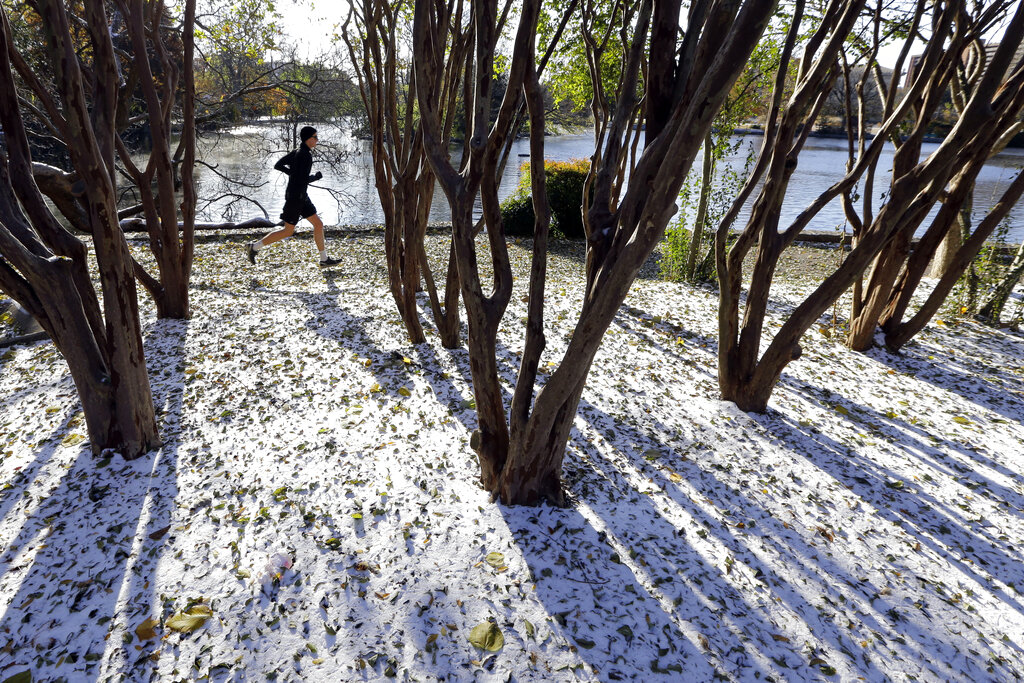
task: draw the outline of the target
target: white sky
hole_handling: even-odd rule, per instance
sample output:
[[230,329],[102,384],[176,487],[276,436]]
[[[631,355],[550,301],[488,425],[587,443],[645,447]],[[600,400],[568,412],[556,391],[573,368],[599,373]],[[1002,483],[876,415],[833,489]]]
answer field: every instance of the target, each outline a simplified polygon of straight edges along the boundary
[[[334,44],[332,38],[333,30],[336,24],[340,24],[344,19],[349,7],[347,0],[285,0],[278,5],[282,14],[283,42],[299,45],[299,56],[308,57],[335,50],[344,51],[344,44]],[[900,50],[901,44],[893,44],[882,48],[879,57],[880,62],[883,66],[890,67],[895,63]],[[1004,27],[1000,26],[990,34],[989,40],[998,39],[1002,35]],[[917,54],[923,51],[923,43],[910,53]]]
[[340,24],[346,16],[349,5],[345,0],[286,0],[278,5],[282,14],[283,42],[297,45],[301,56],[308,57],[334,50],[344,51],[344,44],[333,45],[332,36],[335,24]]

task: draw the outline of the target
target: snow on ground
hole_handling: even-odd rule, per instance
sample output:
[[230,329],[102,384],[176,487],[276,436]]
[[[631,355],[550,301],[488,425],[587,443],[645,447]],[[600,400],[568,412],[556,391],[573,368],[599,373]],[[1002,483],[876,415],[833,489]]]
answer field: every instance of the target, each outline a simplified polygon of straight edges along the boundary
[[[513,508],[493,504],[475,482],[478,471],[467,440],[474,425],[466,352],[443,350],[434,336],[416,348],[405,341],[380,265],[379,235],[334,242],[344,264],[324,274],[313,265],[310,241],[291,241],[266,249],[255,268],[244,261],[239,243],[200,245],[193,288],[195,316],[190,322],[146,321],[147,352],[165,446],[136,461],[90,455],[74,387],[51,343],[14,348],[0,358],[0,678],[31,670],[34,680],[406,680],[426,681],[717,680],[1011,680],[1024,676],[1024,477],[1024,338],[970,324],[933,324],[900,355],[850,352],[816,329],[806,339],[804,357],[786,370],[766,415],[748,415],[716,399],[714,292],[639,279],[601,348],[576,420],[564,467],[571,508]],[[547,362],[558,361],[580,300],[578,247],[552,257]],[[523,291],[516,292],[499,341],[503,369],[511,378],[522,342]],[[485,632],[504,641],[494,653],[471,644],[469,635]],[[512,245],[520,289],[526,286],[527,250]],[[780,289],[780,311],[806,282]],[[447,253],[440,237],[430,237],[432,250]]]

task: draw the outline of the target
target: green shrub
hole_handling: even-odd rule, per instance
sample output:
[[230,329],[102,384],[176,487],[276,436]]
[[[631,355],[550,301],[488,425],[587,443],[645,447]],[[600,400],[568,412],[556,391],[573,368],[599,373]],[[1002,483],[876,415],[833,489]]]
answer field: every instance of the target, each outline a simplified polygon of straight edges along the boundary
[[[580,239],[585,237],[581,208],[583,191],[589,167],[589,160],[573,160],[565,162],[546,161],[545,166],[546,188],[551,209],[553,234],[560,233],[569,239]],[[506,235],[521,236],[532,236],[534,216],[530,191],[530,163],[526,162],[521,166],[519,187],[501,206]]]
[[530,195],[517,190],[514,194],[501,203],[501,212],[505,235],[519,237],[532,237],[534,232],[535,213],[533,208],[532,199]]
[[669,224],[666,230],[664,239],[661,245],[661,250],[659,264],[662,276],[666,279],[673,281],[680,282],[684,280],[685,268],[691,241],[691,233],[680,220]]

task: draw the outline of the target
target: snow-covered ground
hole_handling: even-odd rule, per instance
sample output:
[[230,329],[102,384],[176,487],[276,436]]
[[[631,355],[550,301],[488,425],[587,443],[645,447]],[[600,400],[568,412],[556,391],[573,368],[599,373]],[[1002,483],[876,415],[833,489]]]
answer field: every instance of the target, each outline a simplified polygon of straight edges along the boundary
[[[748,415],[716,399],[714,292],[647,279],[638,280],[594,364],[568,448],[565,473],[571,508],[514,508],[493,504],[476,483],[478,469],[467,441],[474,426],[466,351],[407,343],[384,281],[379,235],[333,241],[343,266],[325,273],[314,266],[310,241],[288,241],[261,252],[259,266],[245,263],[239,243],[199,245],[193,289],[195,317],[189,322],[146,320],[146,348],[165,446],[133,462],[90,454],[76,393],[61,359],[49,342],[13,348],[0,356],[0,680],[30,670],[34,680],[381,680],[511,681],[632,680],[1013,680],[1024,675],[1024,392],[1024,337],[971,324],[934,323],[900,355],[850,352],[816,328],[806,339],[804,356],[785,372],[766,415]],[[570,250],[552,260],[547,361],[557,362],[578,308],[581,259]],[[499,343],[503,368],[511,378],[522,342],[523,291],[516,291]],[[529,252],[513,245],[518,287],[524,288]],[[802,287],[794,281],[777,295],[780,312]],[[439,237],[430,237],[433,251],[447,252]]]

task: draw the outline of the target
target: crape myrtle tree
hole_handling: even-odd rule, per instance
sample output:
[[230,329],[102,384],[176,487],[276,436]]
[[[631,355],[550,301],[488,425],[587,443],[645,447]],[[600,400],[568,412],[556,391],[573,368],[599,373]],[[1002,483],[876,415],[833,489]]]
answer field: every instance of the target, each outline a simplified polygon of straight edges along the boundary
[[[743,410],[763,411],[784,367],[802,354],[799,343],[803,334],[875,262],[863,294],[854,291],[854,311],[848,343],[856,349],[872,339],[881,306],[875,298],[885,282],[890,286],[897,275],[888,259],[902,253],[903,243],[923,220],[960,164],[990,148],[986,117],[996,86],[979,84],[979,94],[986,87],[989,100],[975,99],[937,151],[921,161],[920,146],[927,124],[939,103],[963,48],[988,21],[987,10],[972,18],[959,2],[931,4],[917,1],[908,19],[908,37],[887,87],[880,74],[885,119],[870,144],[861,144],[852,158],[846,175],[806,207],[788,227],[780,230],[779,217],[786,187],[798,160],[798,153],[839,70],[836,66],[841,42],[855,25],[862,3],[848,3],[835,18],[836,6],[829,5],[804,49],[795,90],[783,108],[776,95],[761,156],[747,185],[719,227],[717,256],[720,285],[719,335],[719,383],[723,398],[736,402]],[[854,248],[835,272],[828,276],[785,320],[761,355],[760,350],[770,287],[779,256],[829,201],[850,191],[868,171],[868,181],[862,194],[867,208],[854,224]],[[900,142],[893,160],[892,181],[884,204],[872,214],[870,177],[886,141]],[[915,80],[898,98],[895,87],[912,40],[927,20],[929,39]],[[762,175],[764,183],[753,205],[750,220],[734,244],[727,249],[728,227]],[[756,256],[741,323],[739,315],[743,260],[756,246]],[[868,8],[865,18],[874,24],[882,23],[883,8]],[[804,3],[796,3],[797,13],[803,13]],[[848,195],[843,203],[848,209],[853,202]]]
[[[423,134],[415,105],[416,75],[410,60],[406,56],[411,37],[413,2],[366,0],[352,2],[341,32],[356,75],[369,126],[375,183],[384,216],[385,255],[390,289],[411,342],[417,344],[426,340],[415,294],[425,280],[435,324],[443,346],[453,349],[459,345],[459,285],[452,244],[442,304],[427,257],[424,242],[435,185],[435,176],[423,153]],[[431,97],[436,98],[441,140],[450,138],[456,110],[455,102],[463,80],[463,71],[471,44],[471,32],[456,29],[443,36],[449,41],[445,50],[439,51],[441,78],[432,84]],[[453,27],[462,27],[463,4],[456,4],[452,17]]]
[[[126,55],[131,55],[140,80],[146,72],[138,62],[159,61],[161,56],[135,42],[161,34],[160,16],[140,0],[119,5],[120,24],[111,21],[108,6],[100,0],[85,0],[76,16],[59,0],[42,0],[28,5],[47,58],[29,66],[12,41],[9,5],[0,6],[0,92],[31,94],[0,98],[0,125],[4,129],[6,152],[0,159],[0,287],[37,319],[66,359],[80,396],[93,452],[114,448],[127,458],[134,458],[160,443],[144,356],[135,284],[136,266],[118,222],[117,191],[118,118],[126,115],[120,96],[127,83]],[[26,112],[43,116],[67,149],[77,180],[83,222],[92,239],[102,296],[101,300],[90,279],[86,244],[58,221],[48,208],[34,178],[24,118]],[[182,33],[183,53],[190,57],[194,3],[186,0]],[[170,98],[157,102],[156,121],[172,106]],[[176,220],[173,240],[178,240]]]
[[[912,296],[940,242],[950,230],[959,229],[957,219],[970,204],[976,176],[1018,118],[1024,105],[1024,73],[1013,73],[1005,84],[1004,75],[1011,70],[1013,57],[1024,36],[1024,12],[1019,6],[1008,24],[1000,45],[940,147],[925,159],[920,159],[926,123],[934,116],[944,94],[955,81],[954,76],[970,46],[1005,13],[1012,3],[1000,2],[978,7],[952,4],[944,11],[954,15],[947,43],[934,71],[919,74],[918,80],[928,79],[928,84],[913,101],[914,124],[894,154],[892,179],[886,202],[865,230],[883,238],[865,281],[863,295],[855,302],[847,342],[855,351],[871,347],[876,331],[881,323],[888,347],[898,349],[932,317],[986,240],[1022,193],[1022,181],[1012,183],[994,208],[958,251],[926,303],[906,324],[901,323]],[[911,251],[911,240],[933,206],[941,200],[941,206],[916,248]],[[934,36],[928,48],[939,50]]]
[[[425,340],[415,295],[424,281],[436,326],[443,347],[454,348],[460,344],[459,301],[460,289],[454,240],[449,251],[443,305],[425,252],[424,238],[435,185],[435,175],[424,154],[423,133],[416,101],[417,82],[413,61],[401,56],[411,51],[413,3],[368,0],[352,4],[342,32],[355,71],[370,127],[375,182],[385,218],[385,249],[390,288],[412,344]],[[468,6],[458,2],[452,7],[445,47],[434,55],[441,78],[422,84],[436,108],[440,128],[439,139],[450,140],[453,134],[461,134],[467,147],[465,131],[457,133],[456,126],[465,126],[465,106],[461,106],[465,91],[466,67],[473,43],[473,23],[463,20]],[[555,22],[543,11],[540,19],[548,49],[537,65],[538,75],[542,72],[573,13],[577,0],[572,0],[560,8],[561,21]],[[511,144],[526,117],[526,102],[514,91],[514,115],[502,125],[509,127],[497,163],[490,169],[499,180],[511,152]],[[489,97],[489,121],[495,120],[507,87],[505,72],[498,72]],[[515,4],[506,2],[498,22],[498,34],[509,21]],[[484,228],[480,219],[474,226],[475,235]]]
[[[968,54],[974,54],[976,60],[971,78],[963,78],[965,68],[957,68],[952,81],[954,104],[961,118],[969,115],[971,109],[987,113],[987,121],[974,132],[956,131],[968,139],[944,190],[939,196],[941,207],[914,249],[904,256],[901,271],[886,293],[886,284],[879,279],[879,290],[868,292],[880,301],[885,294],[885,304],[877,321],[884,333],[885,345],[892,350],[897,350],[924,328],[946,300],[956,284],[970,269],[980,251],[1024,193],[1024,173],[1019,172],[981,221],[972,229],[971,217],[976,179],[986,161],[1001,150],[1020,129],[1021,114],[1024,109],[1024,63],[1012,63],[1024,35],[1020,18],[1014,16],[990,62],[985,65],[979,39],[973,40]],[[917,310],[908,315],[911,299],[941,243],[947,247],[937,283]],[[985,30],[984,17],[975,22],[979,33]],[[1007,9],[1011,2],[993,4],[992,9]],[[867,328],[871,321],[865,319],[863,327]],[[950,233],[958,237],[950,241]]]
[[[487,103],[493,76],[497,5],[486,0],[469,4],[474,41],[465,100],[471,134],[466,155],[458,169],[450,164],[436,104],[425,86],[442,78],[439,57],[450,22],[450,10],[444,2],[416,3],[413,54],[426,155],[451,205],[458,266],[469,331],[468,344],[479,426],[471,442],[480,460],[482,485],[507,504],[536,504],[543,500],[562,503],[561,468],[568,436],[594,356],[638,271],[662,237],[675,208],[675,198],[713,120],[771,18],[775,2],[693,2],[684,18],[681,2],[616,2],[607,34],[625,41],[620,79],[603,125],[605,132],[594,158],[593,198],[587,221],[588,254],[584,303],[563,359],[539,392],[536,387],[538,361],[543,350],[545,258],[549,213],[543,183],[543,100],[534,57],[539,1],[524,2],[515,38],[506,97],[492,126],[487,123]],[[506,414],[497,371],[496,332],[512,292],[511,269],[502,231],[494,169],[521,91],[525,91],[531,123],[531,183],[536,217],[525,346],[510,408]],[[494,279],[486,293],[479,271],[472,216],[473,200],[480,194]],[[632,123],[647,119],[647,145],[631,157],[636,162],[627,182],[621,173],[632,147],[623,146]],[[591,60],[592,83],[600,83],[599,61]],[[589,31],[591,23],[586,4],[582,9],[582,30]],[[592,48],[605,38],[591,31]],[[643,82],[660,84],[643,92]]]
[[[14,5],[11,12],[33,29],[20,40],[12,42],[10,57],[15,75],[21,114],[68,154],[70,170],[36,162],[33,167],[38,188],[49,197],[70,225],[81,233],[94,234],[95,225],[90,218],[92,196],[82,188],[87,181],[79,133],[70,125],[68,92],[62,82],[63,63],[33,58],[42,45],[52,60],[57,58],[47,37],[47,11],[64,13],[69,20],[68,44],[79,63],[84,84],[80,103],[94,119],[112,122],[114,159],[110,180],[116,201],[133,194],[138,203],[114,213],[120,219],[141,215],[158,272],[155,276],[132,259],[132,271],[154,300],[159,318],[188,318],[190,314],[188,288],[192,264],[196,201],[193,173],[195,154],[193,51],[192,29],[180,25],[183,18],[171,16],[163,3],[146,0],[118,0],[91,10],[87,4],[79,16],[71,6],[52,9],[45,3],[25,2]],[[82,34],[86,22],[106,22],[108,61]],[[142,165],[133,162],[134,142],[142,140],[148,148],[148,157]],[[172,120],[183,123],[177,141],[172,140]],[[104,80],[102,88],[94,84]]]

